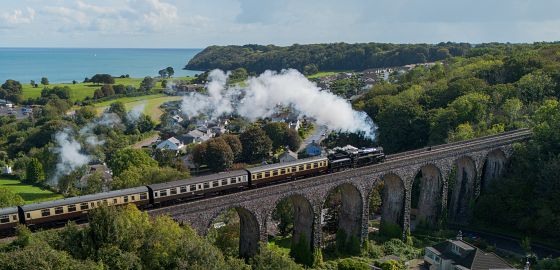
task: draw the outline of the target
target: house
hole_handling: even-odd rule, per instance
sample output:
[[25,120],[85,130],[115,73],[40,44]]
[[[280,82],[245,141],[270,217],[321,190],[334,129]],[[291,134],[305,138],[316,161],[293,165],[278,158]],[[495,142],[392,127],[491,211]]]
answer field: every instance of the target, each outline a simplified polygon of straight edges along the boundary
[[288,127],[291,129],[295,129],[293,130],[298,131],[301,126],[301,121],[298,119],[296,119],[288,122]]
[[184,120],[180,115],[176,114],[177,115],[172,116],[172,120],[173,120],[175,124],[181,124]]
[[314,141],[313,142],[309,144],[305,147],[305,151],[308,156],[317,156],[321,155],[322,151],[322,149],[320,145]]
[[481,250],[462,240],[462,235],[460,231],[456,239],[448,239],[447,241],[439,243],[431,247],[425,247],[424,264],[431,270],[466,270],[471,269],[475,270],[502,269],[515,269],[504,260],[495,254],[490,252],[488,253]]
[[179,136],[178,135],[178,140],[185,145],[193,143],[200,143],[206,141],[212,137],[207,132],[203,132],[197,129],[191,131],[186,134]]
[[298,154],[287,149],[286,151],[279,156],[279,161],[280,163],[294,161],[298,159]]
[[180,141],[174,137],[172,137],[159,143],[156,147],[158,149],[166,150],[179,151],[183,149],[184,149],[185,145]]
[[12,103],[9,101],[4,99],[0,99],[0,106],[3,106],[9,108],[13,108],[13,103]]
[[88,181],[91,176],[96,173],[99,173],[103,181],[103,189],[104,191],[108,191],[108,187],[112,180],[112,173],[110,169],[104,163],[102,164],[97,164],[89,165],[87,169],[87,171],[80,179],[80,180],[77,185],[78,188],[84,188],[88,186]]

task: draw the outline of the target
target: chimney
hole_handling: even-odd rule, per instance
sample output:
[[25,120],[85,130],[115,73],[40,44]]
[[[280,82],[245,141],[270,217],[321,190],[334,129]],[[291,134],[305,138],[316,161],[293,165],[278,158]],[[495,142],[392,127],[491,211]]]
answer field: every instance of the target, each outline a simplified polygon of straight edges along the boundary
[[462,240],[462,233],[460,229],[456,237],[456,240]]

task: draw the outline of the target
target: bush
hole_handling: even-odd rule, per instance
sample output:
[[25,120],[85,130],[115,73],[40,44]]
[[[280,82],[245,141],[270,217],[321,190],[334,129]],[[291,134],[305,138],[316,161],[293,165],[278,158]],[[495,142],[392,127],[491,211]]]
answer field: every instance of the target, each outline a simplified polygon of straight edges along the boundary
[[402,241],[398,239],[391,239],[383,244],[383,249],[385,253],[386,254],[390,254],[395,255],[403,259],[410,260],[415,258],[419,256],[420,252],[421,251],[417,249],[412,246],[408,245]]
[[407,269],[405,265],[401,262],[394,260],[386,260],[388,261],[380,262],[376,262],[375,265],[379,267],[383,270],[402,270]]
[[347,258],[347,259],[340,260],[338,263],[338,270],[368,270],[372,268],[367,264],[367,263],[359,261],[356,260],[351,258]]
[[397,224],[390,222],[382,222],[381,226],[380,227],[380,234],[388,238],[395,238],[400,239],[402,236],[402,228]]

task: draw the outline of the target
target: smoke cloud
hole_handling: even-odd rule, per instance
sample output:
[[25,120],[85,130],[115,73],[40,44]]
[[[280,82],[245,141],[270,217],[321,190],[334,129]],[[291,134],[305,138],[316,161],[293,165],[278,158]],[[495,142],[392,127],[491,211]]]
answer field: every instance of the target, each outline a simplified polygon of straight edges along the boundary
[[137,122],[139,118],[144,111],[146,104],[144,102],[138,105],[137,105],[130,110],[127,114],[127,120],[128,122],[133,124]]
[[56,166],[56,170],[51,181],[52,184],[57,184],[60,177],[66,175],[70,173],[74,170],[82,166],[86,165],[90,161],[90,157],[82,152],[82,147],[80,143],[71,135],[71,130],[66,129],[55,134],[55,140],[56,146],[53,151],[59,155],[59,160]]
[[290,69],[279,72],[266,71],[257,77],[249,78],[246,86],[227,86],[227,74],[220,70],[213,70],[209,75],[209,81],[207,85],[208,95],[204,95],[196,93],[183,97],[182,110],[189,117],[205,114],[212,118],[218,117],[224,114],[235,113],[254,121],[259,118],[271,117],[279,107],[291,107],[301,115],[305,115],[314,118],[317,124],[326,126],[331,130],[363,133],[372,140],[375,136],[376,126],[366,113],[353,110],[349,102],[327,91],[323,91],[295,69]]

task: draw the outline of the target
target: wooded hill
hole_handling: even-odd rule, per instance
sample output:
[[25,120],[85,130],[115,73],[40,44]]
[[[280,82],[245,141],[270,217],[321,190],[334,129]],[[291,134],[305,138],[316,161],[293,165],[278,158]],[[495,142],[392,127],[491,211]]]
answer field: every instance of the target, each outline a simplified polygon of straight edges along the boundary
[[296,44],[285,47],[270,45],[254,45],[254,44],[239,46],[232,45],[228,46],[209,46],[189,61],[185,68],[192,70],[206,70],[218,68],[225,70],[232,70],[242,67],[251,72],[261,73],[266,70],[279,70],[289,68],[294,68],[303,72],[308,65],[314,65],[319,70],[337,71],[342,70],[360,70],[371,68],[401,66],[414,63],[421,63],[442,60],[452,56],[463,56],[473,45],[465,43],[413,44],[363,43],[354,44],[340,43],[333,43],[329,44],[316,44],[302,45]]

